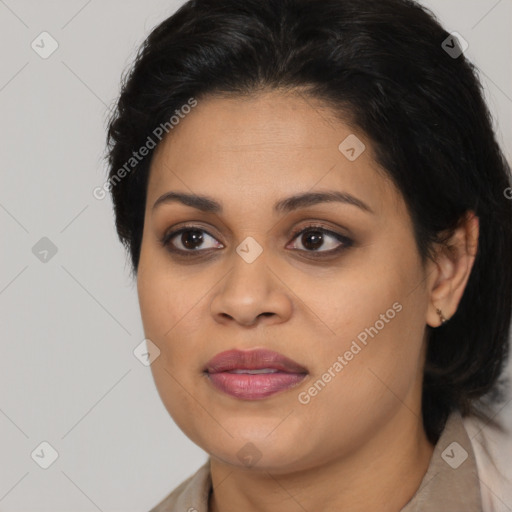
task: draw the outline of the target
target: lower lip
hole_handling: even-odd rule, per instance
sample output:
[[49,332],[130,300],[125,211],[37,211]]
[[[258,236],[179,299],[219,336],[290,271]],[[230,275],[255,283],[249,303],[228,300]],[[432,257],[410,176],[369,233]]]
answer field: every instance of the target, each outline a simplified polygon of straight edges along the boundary
[[214,387],[227,394],[240,399],[251,400],[256,400],[265,398],[295,386],[305,378],[307,374],[300,374],[281,372],[262,374],[246,374],[223,372],[207,374]]

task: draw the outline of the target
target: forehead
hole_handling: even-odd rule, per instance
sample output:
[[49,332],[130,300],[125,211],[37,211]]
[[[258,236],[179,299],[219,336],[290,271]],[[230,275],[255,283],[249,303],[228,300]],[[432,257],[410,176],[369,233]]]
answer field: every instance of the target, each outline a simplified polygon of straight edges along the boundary
[[299,193],[317,188],[340,190],[362,198],[378,210],[385,208],[387,202],[394,206],[401,196],[374,160],[371,144],[364,135],[336,117],[333,111],[316,99],[297,93],[271,91],[248,96],[210,97],[200,100],[191,112],[183,117],[157,147],[152,161],[148,189],[148,209],[159,195],[173,189],[218,197],[220,201],[241,206],[251,201],[273,201],[287,194]]

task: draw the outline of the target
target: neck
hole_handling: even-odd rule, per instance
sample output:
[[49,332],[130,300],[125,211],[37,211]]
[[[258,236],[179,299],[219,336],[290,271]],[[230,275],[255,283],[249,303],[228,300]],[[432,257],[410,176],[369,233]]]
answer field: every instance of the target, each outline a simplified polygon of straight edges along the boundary
[[[427,471],[434,447],[426,437],[421,419],[412,414],[406,407],[402,407],[401,414],[385,425],[378,433],[350,455],[326,460],[324,464],[286,474],[273,474],[272,470],[242,469],[225,463],[213,457],[209,460],[214,492],[210,495],[209,512],[228,512],[238,510],[250,512],[272,512],[278,509],[282,512],[295,512],[299,510],[349,510],[353,512],[363,512],[374,509],[384,512],[399,512],[414,495]],[[398,430],[404,434],[397,436]]]

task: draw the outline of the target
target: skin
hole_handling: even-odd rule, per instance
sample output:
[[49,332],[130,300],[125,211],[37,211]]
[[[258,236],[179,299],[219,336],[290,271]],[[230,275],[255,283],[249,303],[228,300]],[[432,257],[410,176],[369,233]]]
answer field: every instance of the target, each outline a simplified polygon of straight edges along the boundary
[[[364,134],[335,118],[329,108],[303,94],[273,90],[246,97],[205,97],[170,133],[157,148],[151,165],[137,287],[145,334],[161,351],[151,367],[157,389],[168,412],[187,436],[209,454],[214,491],[209,500],[209,511],[292,511],[303,510],[398,511],[413,497],[428,467],[434,446],[426,439],[421,416],[421,384],[426,344],[426,326],[439,327],[438,307],[448,319],[455,313],[472,267],[478,238],[478,219],[470,214],[455,232],[450,252],[439,247],[436,257],[423,266],[414,240],[411,220],[402,196],[374,161],[371,143]],[[267,348],[281,353],[307,368],[309,375],[297,386],[262,400],[240,400],[216,390],[203,373],[204,366],[216,353],[231,349]],[[397,302],[403,307],[332,380],[305,405],[298,401],[298,394],[309,389],[365,329],[371,326]],[[339,202],[325,202],[286,213],[275,213],[272,206],[278,200],[304,191],[346,191],[369,205],[373,213]],[[203,253],[189,258],[175,256],[158,241],[172,228],[178,229],[186,222],[203,231]],[[292,234],[314,223],[354,240],[336,255],[321,259],[307,246],[309,238]],[[206,213],[175,201],[152,208],[158,197],[170,191],[209,195],[223,205],[222,213]],[[351,133],[365,143],[367,149],[354,161],[349,161],[337,147]],[[250,264],[234,250],[248,237],[254,238],[264,251]],[[250,468],[237,454],[250,441],[261,458]],[[324,243],[315,253],[342,246],[336,238],[324,233]],[[175,246],[186,251],[180,234],[173,239]]]

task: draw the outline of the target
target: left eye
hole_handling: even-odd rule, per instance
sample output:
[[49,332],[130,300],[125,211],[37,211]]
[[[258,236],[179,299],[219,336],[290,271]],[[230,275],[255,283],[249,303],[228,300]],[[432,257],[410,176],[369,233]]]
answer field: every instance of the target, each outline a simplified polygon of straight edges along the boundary
[[[294,239],[299,239],[302,245],[307,252],[326,252],[335,251],[343,246],[347,247],[351,244],[351,240],[340,234],[327,230],[324,228],[312,226],[314,227],[308,227],[297,234]],[[319,251],[318,248],[328,246],[323,250]]]

